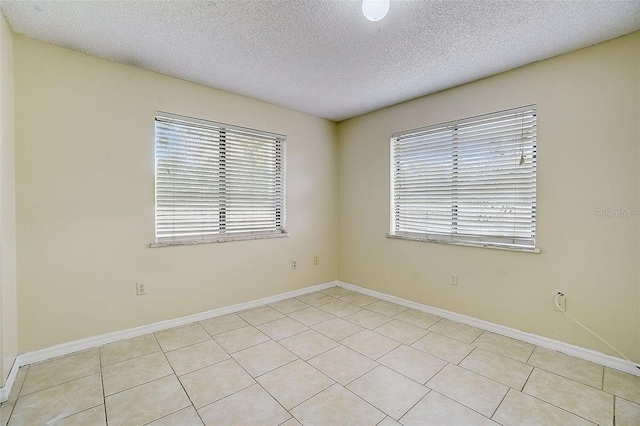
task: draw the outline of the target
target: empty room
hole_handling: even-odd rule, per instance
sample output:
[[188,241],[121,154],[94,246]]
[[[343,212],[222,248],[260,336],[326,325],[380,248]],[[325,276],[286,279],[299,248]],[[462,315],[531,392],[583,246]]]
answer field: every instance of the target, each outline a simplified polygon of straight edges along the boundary
[[410,0],[0,1],[0,426],[42,425],[127,426],[559,425],[640,426],[640,1]]

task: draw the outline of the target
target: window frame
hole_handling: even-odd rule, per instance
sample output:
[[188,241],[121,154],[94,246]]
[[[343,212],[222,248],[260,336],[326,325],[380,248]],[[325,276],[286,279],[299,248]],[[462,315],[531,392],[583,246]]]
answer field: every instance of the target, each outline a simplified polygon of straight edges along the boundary
[[[394,133],[390,135],[389,151],[390,155],[390,167],[389,171],[390,183],[390,218],[389,231],[386,236],[391,239],[398,239],[436,243],[519,251],[535,253],[540,253],[540,249],[537,245],[537,197],[535,197],[537,189],[537,105],[533,104],[525,106],[446,122]],[[512,236],[489,236],[452,233],[396,231],[396,225],[397,205],[395,201],[395,186],[394,177],[396,169],[394,146],[396,138],[410,134],[449,127],[453,127],[451,142],[452,162],[452,170],[456,170],[459,165],[457,161],[457,134],[458,126],[481,119],[488,119],[527,110],[533,110],[536,122],[536,130],[533,142],[534,156],[536,169],[533,173],[534,191],[534,196],[532,216],[534,222],[533,231],[534,229],[533,245],[529,245],[529,240]],[[452,216],[452,229],[456,229],[457,207],[455,200],[455,191],[452,189],[453,199],[451,204]],[[454,187],[454,181],[459,175],[453,172],[452,183],[452,188]]]
[[[281,134],[239,126],[222,123],[160,111],[156,111],[154,118],[154,242],[148,245],[153,248],[160,247],[214,243],[288,237],[289,233],[286,229],[286,136]],[[227,164],[227,132],[247,132],[265,137],[272,138],[275,142],[276,196],[274,200],[276,204],[275,213],[276,228],[272,230],[247,231],[226,233],[227,219],[226,191],[221,191],[219,214],[219,232],[211,235],[199,237],[171,238],[158,238],[158,146],[157,125],[158,121],[190,125],[196,128],[211,130],[218,132],[218,160],[211,163],[218,165],[217,173],[221,178],[221,187],[226,188],[228,182],[225,177],[228,171]]]

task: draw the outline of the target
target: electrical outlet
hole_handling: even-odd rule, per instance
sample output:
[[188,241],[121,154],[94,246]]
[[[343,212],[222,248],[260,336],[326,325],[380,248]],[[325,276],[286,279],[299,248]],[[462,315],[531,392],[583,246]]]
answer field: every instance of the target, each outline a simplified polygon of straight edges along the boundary
[[136,283],[136,295],[139,296],[146,295],[146,287],[144,283]]
[[297,262],[296,260],[292,260],[291,263],[291,268],[293,269],[297,269]]
[[458,286],[458,274],[456,273],[451,273],[450,284],[450,285],[454,286]]
[[[562,293],[559,297],[557,294],[555,298],[554,296],[554,308],[555,310],[560,312],[562,311],[566,311],[566,296]],[[557,299],[557,303],[556,305],[556,301]],[[560,308],[558,306],[559,304]]]
[[316,256],[314,256],[313,261],[315,266],[319,265],[319,258],[316,254]]

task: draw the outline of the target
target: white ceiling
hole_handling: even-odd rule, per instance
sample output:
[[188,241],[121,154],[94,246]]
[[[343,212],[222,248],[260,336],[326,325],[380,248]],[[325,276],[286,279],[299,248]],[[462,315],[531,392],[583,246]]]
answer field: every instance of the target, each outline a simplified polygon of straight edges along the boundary
[[113,2],[91,1],[36,2],[1,1],[0,6],[15,32],[75,50],[281,105],[322,117],[338,121],[584,47],[640,29],[640,0],[591,2],[573,1],[392,1],[388,16],[380,22],[369,22],[361,15],[361,1],[310,1],[306,0],[254,1],[231,1]]

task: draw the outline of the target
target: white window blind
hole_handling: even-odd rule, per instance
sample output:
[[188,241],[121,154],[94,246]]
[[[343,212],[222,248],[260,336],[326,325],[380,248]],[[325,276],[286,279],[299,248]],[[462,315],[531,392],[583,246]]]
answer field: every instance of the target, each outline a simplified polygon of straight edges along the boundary
[[391,138],[391,170],[392,174],[391,217],[391,236],[477,245],[500,246],[508,248],[535,249],[536,222],[536,105],[515,109],[393,134]]
[[284,235],[286,211],[285,198],[285,136],[266,132],[165,113],[157,112],[155,120],[155,158],[156,210],[155,237],[157,245],[165,243],[187,243],[255,238]]

